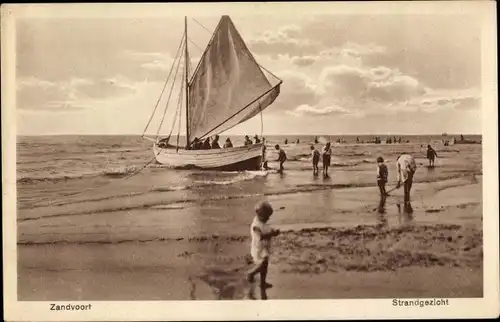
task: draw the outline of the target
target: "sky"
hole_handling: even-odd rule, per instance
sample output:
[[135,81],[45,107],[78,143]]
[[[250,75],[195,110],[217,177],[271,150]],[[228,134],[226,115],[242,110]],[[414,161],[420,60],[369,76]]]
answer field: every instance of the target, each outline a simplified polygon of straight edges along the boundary
[[[481,133],[481,24],[475,16],[463,14],[443,15],[294,14],[268,16],[247,14],[230,17],[258,62],[283,80],[280,96],[262,115],[264,134],[400,134]],[[16,106],[18,135],[67,134],[142,134],[158,99],[179,44],[184,29],[184,17],[129,17],[123,18],[30,18],[16,19]],[[212,32],[221,16],[205,16],[188,17],[189,49],[192,65],[196,65],[211,36],[193,18]],[[252,134],[261,132],[261,118],[258,116],[232,129],[229,133]],[[172,125],[175,106],[168,109],[161,133],[168,133]],[[161,118],[158,113],[147,132],[155,133]],[[176,102],[178,93],[174,91],[172,102]]]

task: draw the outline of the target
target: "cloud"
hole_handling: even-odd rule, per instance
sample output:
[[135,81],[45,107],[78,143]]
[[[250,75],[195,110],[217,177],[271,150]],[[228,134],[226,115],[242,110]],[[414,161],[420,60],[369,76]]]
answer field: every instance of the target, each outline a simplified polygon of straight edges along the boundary
[[368,99],[385,102],[404,101],[425,93],[425,86],[416,79],[395,70],[386,67],[366,68],[343,65],[326,67],[320,76],[320,80],[324,94],[353,99]]
[[300,67],[309,66],[313,64],[317,61],[318,57],[312,56],[296,56],[291,58],[291,62],[292,64]]
[[82,78],[72,78],[68,80],[56,83],[32,77],[18,79],[17,84],[17,106],[19,109],[32,110],[46,110],[50,111],[80,109],[91,106],[91,102],[111,98],[120,97],[136,93],[136,83],[122,76],[115,76],[115,77],[96,81]]
[[274,55],[285,52],[295,55],[299,55],[309,53],[313,53],[318,50],[318,44],[314,41],[302,36],[302,28],[296,25],[290,25],[288,26],[284,26],[276,30],[268,30],[248,40],[247,42],[252,51]]
[[317,90],[317,86],[313,84],[313,81],[306,75],[302,73],[290,70],[286,70],[277,73],[277,76],[281,78],[283,81],[281,88],[280,96],[273,105],[273,110],[289,110],[303,104],[313,104],[319,100]]
[[449,110],[453,109],[459,111],[465,111],[478,109],[480,108],[481,98],[479,91],[475,89],[465,91],[463,90],[442,90],[438,91],[434,90],[429,90],[429,92],[422,96],[408,102],[407,105],[417,107],[420,111],[427,112],[434,112],[438,110]]
[[291,111],[287,111],[287,114],[295,116],[301,116],[308,115],[317,116],[334,115],[338,115],[349,114],[349,111],[342,107],[338,106],[321,106],[323,107],[315,106],[311,106],[307,104],[302,104]]

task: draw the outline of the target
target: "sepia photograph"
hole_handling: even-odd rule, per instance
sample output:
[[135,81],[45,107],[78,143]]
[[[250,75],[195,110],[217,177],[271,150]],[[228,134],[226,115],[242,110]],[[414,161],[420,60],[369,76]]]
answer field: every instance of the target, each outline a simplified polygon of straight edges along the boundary
[[[438,316],[465,315],[467,302],[472,316],[499,316],[498,263],[498,170],[495,5],[488,1],[449,3],[282,3],[2,5],[2,105],[3,208],[5,307],[12,321],[44,316],[42,320],[116,320],[156,318],[210,319],[210,305],[240,313],[222,315],[223,319],[241,317],[247,309],[249,318],[274,317],[251,308],[276,301],[277,319],[302,308],[309,318],[361,317],[362,300],[373,300],[367,315],[393,317]],[[151,311],[126,315],[137,304],[153,305]],[[325,301],[321,310],[312,309],[316,300]],[[341,314],[342,299],[352,302]]]

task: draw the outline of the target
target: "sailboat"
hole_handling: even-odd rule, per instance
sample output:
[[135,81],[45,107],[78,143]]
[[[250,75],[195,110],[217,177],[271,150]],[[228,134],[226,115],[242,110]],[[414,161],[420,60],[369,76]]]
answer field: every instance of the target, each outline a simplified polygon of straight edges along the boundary
[[[198,149],[192,144],[218,135],[260,114],[262,127],[262,111],[271,105],[279,95],[282,80],[257,63],[229,16],[222,16],[193,73],[191,73],[188,42],[187,16],[184,21],[185,29],[176,56],[161,95],[165,92],[165,88],[174,69],[177,76],[183,56],[183,73],[174,121],[169,136],[161,136],[158,129],[156,138],[148,138],[145,134],[158,106],[156,106],[143,134],[144,138],[154,141],[153,152],[158,163],[172,167],[192,167],[197,168],[235,171],[260,169],[265,152],[265,142],[226,148]],[[185,115],[186,142],[182,147],[179,143],[180,126],[183,106]],[[169,142],[177,119],[178,132],[176,145]],[[169,101],[175,81],[175,76],[168,98]]]

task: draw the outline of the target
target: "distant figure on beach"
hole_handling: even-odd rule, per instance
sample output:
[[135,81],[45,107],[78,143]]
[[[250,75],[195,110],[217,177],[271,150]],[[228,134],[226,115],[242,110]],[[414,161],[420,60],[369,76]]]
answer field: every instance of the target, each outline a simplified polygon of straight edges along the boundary
[[398,143],[401,143],[401,139],[402,140],[400,136],[398,139]]
[[312,152],[311,151],[313,170],[313,175],[315,176],[319,174],[319,169],[318,165],[320,158],[320,152],[316,149],[314,145],[310,145],[312,146],[310,147]]
[[379,188],[380,192],[381,198],[385,198],[388,195],[386,191],[385,186],[388,180],[388,169],[384,162],[384,160],[382,157],[378,157],[377,160],[377,184]]
[[211,144],[211,148],[214,149],[220,149],[220,146],[218,142],[219,140],[219,135],[216,135]]
[[412,185],[413,181],[413,178],[417,168],[416,162],[412,156],[408,154],[403,154],[398,157],[396,165],[397,167],[397,184],[396,188],[400,188],[402,182],[404,186],[404,201],[405,207],[409,206]]
[[299,144],[300,142],[300,141],[297,137],[296,144]]
[[277,160],[280,164],[279,173],[282,173],[284,169],[283,165],[286,160],[287,160],[287,156],[284,150],[280,148],[280,146],[279,145],[275,145],[275,149],[279,151],[278,154],[278,158]]
[[233,146],[232,142],[231,142],[230,138],[227,138],[223,146],[223,148],[232,148]]
[[463,141],[464,141],[464,136],[462,135],[460,135],[460,140]]
[[[272,284],[267,283],[267,277],[270,253],[271,253],[271,239],[279,234],[280,230],[271,228],[267,222],[273,213],[273,209],[270,203],[266,201],[264,201],[257,204],[255,208],[256,215],[253,220],[250,231],[251,237],[251,255],[254,266],[247,274],[247,281],[253,284],[255,281],[255,275],[260,274],[260,288],[265,289],[272,287]],[[253,292],[249,291],[249,296],[252,297]]]
[[211,149],[210,139],[208,136],[203,143],[202,148],[200,149],[207,150]]
[[246,135],[245,138],[244,144],[245,146],[250,145],[254,144],[253,143],[251,139],[250,139],[248,135]]
[[323,175],[325,178],[329,177],[328,172],[328,168],[330,167],[331,161],[331,155],[332,153],[331,146],[330,142],[327,142],[325,146],[323,147],[322,152],[323,171]]
[[428,145],[427,148],[427,157],[429,161],[429,167],[434,167],[435,158],[439,156],[437,155],[436,151],[430,146],[432,145]]
[[261,142],[261,141],[257,135],[254,136],[255,142],[254,140],[255,144],[257,144]]
[[286,146],[288,143],[288,139],[285,138],[284,143]]
[[359,137],[357,137],[356,140],[357,143],[361,142],[360,141]]
[[316,136],[314,140],[314,143],[317,144],[319,143],[319,140],[317,136]]

